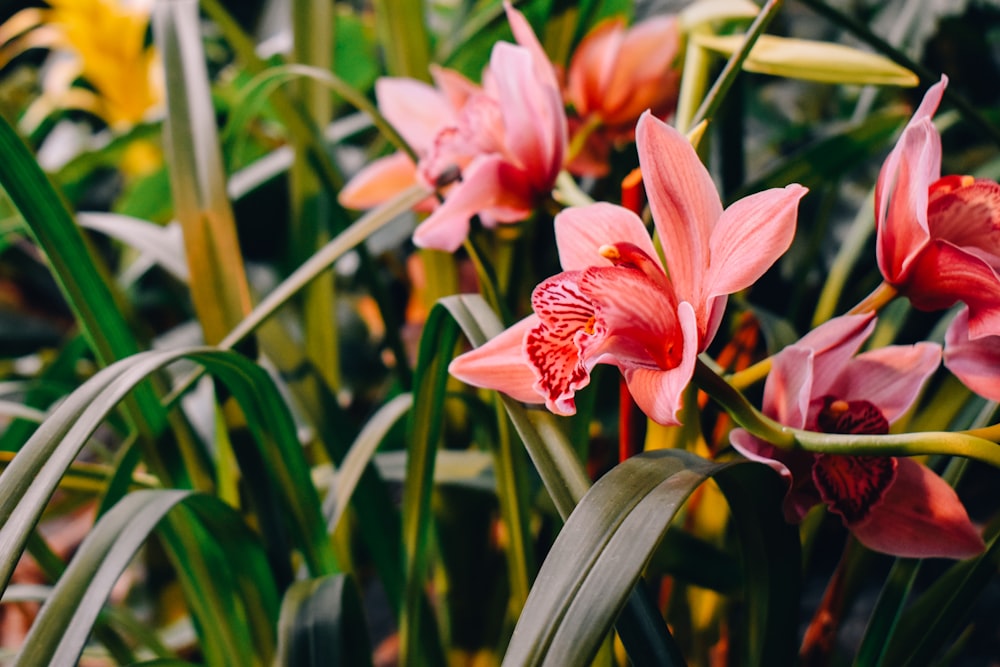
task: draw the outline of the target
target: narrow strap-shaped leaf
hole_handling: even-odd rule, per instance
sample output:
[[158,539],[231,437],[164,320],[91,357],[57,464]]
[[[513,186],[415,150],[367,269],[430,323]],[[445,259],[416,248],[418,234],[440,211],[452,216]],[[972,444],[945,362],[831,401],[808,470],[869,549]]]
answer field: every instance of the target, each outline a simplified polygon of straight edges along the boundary
[[415,376],[417,380],[414,395],[414,406],[407,424],[408,444],[407,470],[403,493],[403,545],[406,557],[405,596],[400,618],[401,651],[404,660],[434,660],[433,655],[441,650],[433,617],[428,614],[422,593],[429,561],[431,526],[430,503],[437,449],[442,432],[444,395],[447,378],[447,364],[458,338],[459,328],[441,309],[434,309],[428,317],[422,335]]
[[167,82],[166,146],[175,214],[182,226],[189,269],[192,301],[207,342],[216,343],[251,310],[251,298],[231,207],[229,203],[199,26],[197,0],[173,0],[155,4],[153,18],[154,36],[163,58]]
[[[0,118],[0,183],[24,220],[30,233],[48,260],[55,279],[100,364],[106,365],[140,351],[140,347],[123,314],[123,299],[113,291],[113,283],[108,272],[96,259],[89,244],[76,225],[62,198],[44,174],[28,148],[5,119]],[[186,484],[187,473],[183,469],[177,449],[168,440],[154,448],[152,439],[166,424],[164,412],[151,386],[147,382],[123,404],[127,417],[145,437],[143,443],[146,460],[155,473],[171,483]]]
[[994,520],[992,535],[987,541],[987,550],[976,558],[956,563],[947,571],[903,613],[898,626],[881,658],[881,665],[910,665],[914,666],[932,664],[956,633],[969,622],[974,609],[974,601],[981,595],[1000,568],[1000,521]]
[[312,580],[297,582],[288,589],[282,603],[278,630],[279,634],[278,664],[290,667],[324,667],[331,664],[364,667],[371,664],[371,646],[361,601],[353,581],[348,575],[338,574]]
[[[656,546],[687,496],[709,477],[716,477],[736,514],[733,521],[746,523],[740,534],[749,600],[745,652],[740,664],[755,665],[788,664],[794,653],[794,637],[778,637],[797,607],[797,585],[775,584],[777,578],[789,579],[788,563],[796,563],[791,580],[797,584],[798,543],[793,528],[784,523],[779,510],[780,493],[764,493],[760,499],[750,493],[769,480],[776,491],[780,482],[770,471],[755,463],[715,464],[683,451],[664,450],[642,454],[625,461],[598,481],[570,516],[546,559],[509,645],[504,665],[585,664],[596,652],[602,637],[610,628]],[[678,651],[662,664],[684,664]]]
[[[202,505],[198,520],[212,524],[212,533],[220,540],[216,546],[236,557],[218,563],[250,573],[243,577],[253,598],[244,610],[251,618],[263,614],[275,620],[277,612],[277,594],[272,584],[268,589],[267,564],[259,545],[236,512],[214,498],[177,490],[147,490],[129,495],[102,517],[80,546],[66,571],[57,583],[27,637],[16,659],[16,665],[71,664],[76,662],[113,586],[135,553],[165,516],[178,504]],[[231,623],[235,615],[219,626],[230,626],[230,639],[225,651],[220,650],[214,658],[226,661],[212,663],[238,665],[265,664],[269,625],[259,624],[253,633],[245,626],[242,635],[231,633],[239,624]],[[255,657],[254,646],[265,651]]]
[[101,371],[68,397],[36,431],[0,477],[0,589],[7,583],[31,529],[38,520],[49,498],[82,446],[118,402],[152,373],[180,358],[188,358],[202,364],[225,383],[248,416],[248,425],[260,447],[260,454],[286,506],[288,525],[311,570],[317,574],[336,571],[337,566],[328,542],[319,502],[297,439],[294,423],[280,394],[265,370],[241,355],[220,350],[195,348],[191,349],[142,353],[116,363]]
[[330,533],[335,530],[352,495],[376,451],[389,431],[412,407],[413,399],[411,394],[401,394],[384,405],[368,421],[351,446],[346,456],[338,467],[335,482],[328,496],[324,508]]

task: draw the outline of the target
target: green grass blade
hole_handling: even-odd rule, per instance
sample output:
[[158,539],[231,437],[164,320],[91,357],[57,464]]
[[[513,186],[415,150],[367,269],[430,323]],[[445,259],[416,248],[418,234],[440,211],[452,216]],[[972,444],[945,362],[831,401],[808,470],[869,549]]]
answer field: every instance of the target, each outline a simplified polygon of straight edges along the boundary
[[101,371],[68,397],[36,431],[0,477],[0,589],[6,585],[28,537],[55,488],[88,438],[123,398],[151,374],[177,359],[186,358],[205,365],[209,371],[225,383],[248,417],[248,426],[259,446],[258,456],[266,465],[270,484],[279,490],[286,513],[286,523],[310,570],[318,575],[336,571],[337,565],[329,545],[317,495],[296,436],[295,426],[279,391],[264,369],[239,354],[211,349],[193,349],[143,353],[121,361]]
[[443,427],[443,407],[447,378],[447,364],[458,338],[459,326],[440,309],[433,309],[422,332],[415,377],[414,405],[407,424],[408,453],[406,478],[403,491],[403,544],[406,556],[406,583],[404,603],[400,617],[402,660],[433,660],[433,654],[440,651],[437,629],[423,602],[423,583],[427,574],[431,544],[431,514],[430,503],[437,450]]
[[176,218],[181,222],[190,274],[190,291],[194,308],[209,343],[216,343],[251,310],[251,297],[236,233],[235,221],[228,198],[205,59],[199,27],[198,5],[196,0],[178,0],[155,4],[153,18],[154,37],[163,58],[167,83],[167,114],[165,126],[167,155]]
[[881,665],[931,665],[947,646],[949,640],[953,638],[970,622],[975,607],[973,603],[981,595],[1000,568],[1000,532],[994,519],[992,535],[987,541],[987,550],[976,558],[956,563],[935,581],[903,614],[889,644],[884,650]]
[[388,73],[393,76],[401,76],[424,80],[429,80],[430,48],[430,40],[424,15],[425,7],[423,0],[376,0],[374,3],[376,26]]
[[[244,609],[252,616],[269,611],[272,618],[277,616],[277,593],[267,585],[267,565],[259,545],[251,549],[255,541],[239,516],[230,508],[208,496],[197,497],[186,491],[150,491],[138,491],[126,497],[100,520],[81,545],[66,571],[57,583],[28,635],[16,660],[16,665],[72,664],[76,661],[115,583],[135,553],[162,519],[179,503],[198,503],[206,506],[204,514],[210,516],[214,534],[230,556],[239,556],[227,562],[234,568],[253,571],[243,578],[253,582],[254,599],[246,601],[260,607]],[[268,626],[258,623],[253,634],[245,627],[243,635],[228,642],[229,653],[225,664],[240,665],[265,664]],[[244,539],[234,539],[233,530],[218,532],[224,523],[237,526]],[[219,625],[232,625],[235,614]],[[254,649],[263,649],[256,658]]]
[[325,503],[328,529],[332,533],[336,528],[365,471],[370,464],[378,448],[390,430],[413,406],[412,394],[401,394],[384,405],[370,418],[351,446],[337,470],[336,481]]
[[[5,119],[0,118],[0,151],[5,157],[0,162],[0,183],[24,220],[29,231],[48,260],[55,279],[100,364],[106,365],[140,351],[140,347],[123,313],[123,301],[115,291],[108,272],[98,261],[73,219],[62,198],[39,167],[28,148]],[[165,427],[165,415],[151,385],[141,386],[124,405],[127,418],[145,436],[143,442],[146,460],[154,472],[168,482],[187,484],[187,475],[182,466],[179,452],[167,441],[154,446],[151,438]]]
[[290,667],[323,667],[333,664],[363,667],[372,664],[372,651],[361,601],[352,579],[346,575],[340,574],[296,583],[287,590],[282,604],[279,625],[279,647],[277,664]]

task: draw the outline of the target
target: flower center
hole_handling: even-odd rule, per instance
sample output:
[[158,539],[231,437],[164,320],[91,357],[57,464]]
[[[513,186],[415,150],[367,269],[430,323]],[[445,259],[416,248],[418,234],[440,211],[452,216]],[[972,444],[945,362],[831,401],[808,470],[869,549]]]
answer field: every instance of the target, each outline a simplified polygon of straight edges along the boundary
[[[848,525],[862,521],[870,515],[872,509],[880,502],[895,479],[898,461],[893,457],[849,456],[818,454],[815,459],[812,472],[813,480],[822,498],[834,512],[840,514]],[[877,406],[865,400],[847,401],[831,396],[825,396],[816,423],[819,430],[826,433],[879,435],[888,433],[888,421]]]

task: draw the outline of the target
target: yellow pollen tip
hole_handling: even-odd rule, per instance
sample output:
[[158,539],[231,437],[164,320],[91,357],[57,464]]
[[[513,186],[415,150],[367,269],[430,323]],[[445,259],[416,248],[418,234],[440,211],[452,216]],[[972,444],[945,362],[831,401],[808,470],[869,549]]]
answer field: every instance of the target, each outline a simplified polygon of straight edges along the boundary
[[603,245],[599,248],[598,252],[601,256],[612,261],[620,260],[621,256],[619,251],[614,245]]
[[843,414],[849,411],[850,407],[847,401],[841,400],[835,400],[828,406],[828,411],[834,415],[838,415]]
[[966,187],[971,185],[975,183],[975,177],[971,175],[962,175],[960,182],[962,187]]

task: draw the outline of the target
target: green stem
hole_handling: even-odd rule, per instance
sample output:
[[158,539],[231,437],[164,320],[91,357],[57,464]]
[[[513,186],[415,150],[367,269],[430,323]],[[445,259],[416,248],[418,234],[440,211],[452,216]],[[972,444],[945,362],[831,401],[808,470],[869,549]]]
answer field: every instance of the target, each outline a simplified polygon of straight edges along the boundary
[[783,4],[783,0],[768,0],[750,26],[741,48],[730,57],[719,76],[715,81],[688,126],[693,127],[705,119],[711,120],[719,108],[725,97],[741,70],[743,64],[757,40],[764,32]]
[[725,409],[737,424],[755,436],[781,449],[844,455],[912,456],[930,454],[953,455],[975,460],[1000,468],[1000,444],[967,433],[951,432],[929,432],[880,435],[849,435],[820,433],[790,428],[767,417],[754,408],[744,396],[702,361],[698,359],[694,373],[694,382]]

